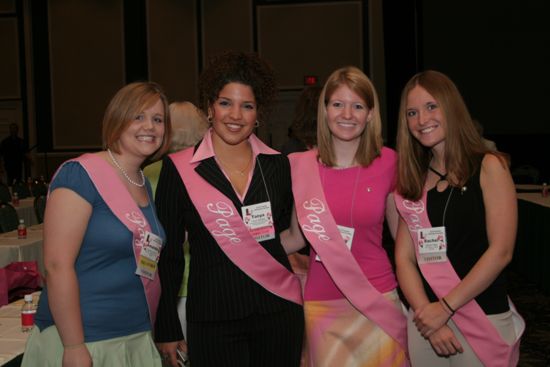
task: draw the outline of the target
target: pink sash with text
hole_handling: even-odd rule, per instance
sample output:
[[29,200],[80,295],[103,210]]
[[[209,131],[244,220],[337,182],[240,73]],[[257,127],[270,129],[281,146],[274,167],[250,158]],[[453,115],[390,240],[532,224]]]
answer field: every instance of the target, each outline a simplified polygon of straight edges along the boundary
[[[455,323],[483,364],[488,367],[507,366],[516,366],[519,358],[519,343],[525,327],[525,323],[514,307],[510,300],[509,301],[512,312],[517,338],[511,346],[503,340],[497,330],[474,299],[459,308],[452,318]],[[395,197],[396,206],[402,217],[407,224],[412,239],[415,245],[415,252],[418,260],[419,255],[417,231],[422,228],[432,228],[427,213],[426,202],[427,194],[424,190],[423,196],[419,201],[413,202],[405,199],[396,192]],[[443,297],[459,284],[461,280],[449,261],[419,264],[422,274],[439,299]]]
[[[107,205],[113,213],[127,228],[133,235],[134,241],[133,246],[133,250],[136,261],[138,263],[145,236],[145,231],[151,231],[149,224],[134,200],[120,179],[117,173],[112,166],[96,154],[86,154],[66,162],[75,161],[79,162],[88,174],[92,182]],[[154,327],[161,289],[158,275],[152,280],[140,276],[143,285],[148,307],[151,324]]]
[[183,181],[191,199],[205,226],[229,259],[244,272],[267,290],[276,295],[298,304],[302,305],[301,287],[297,277],[269,254],[248,231],[231,200],[214,188],[195,171],[196,163],[190,163],[193,155],[194,148],[187,149],[170,155]]
[[[325,267],[338,287],[353,306],[357,308],[365,317],[374,322],[387,334],[397,341],[404,351],[407,352],[406,317],[404,313],[382,295],[377,289],[372,286],[343,240],[328,206],[323,189],[319,174],[316,149],[290,155],[293,189],[297,217],[303,233],[318,254]],[[406,360],[404,365],[409,365]]]

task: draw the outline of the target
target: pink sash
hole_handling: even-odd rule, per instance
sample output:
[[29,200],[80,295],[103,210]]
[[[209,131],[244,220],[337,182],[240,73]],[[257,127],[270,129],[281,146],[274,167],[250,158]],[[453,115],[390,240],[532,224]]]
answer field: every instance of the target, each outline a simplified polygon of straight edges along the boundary
[[[473,299],[458,309],[452,318],[478,357],[484,365],[489,367],[504,366],[516,366],[519,358],[519,344],[525,325],[523,320],[509,299],[510,308],[513,314],[514,326],[516,330],[517,339],[512,345],[508,345],[501,337],[497,330],[474,299]],[[431,228],[427,212],[426,204],[427,192],[423,191],[423,196],[419,201],[413,202],[405,199],[396,192],[395,197],[396,206],[408,226],[411,237],[415,245],[416,256],[419,257],[417,231],[422,228]],[[438,298],[442,298],[461,282],[452,265],[448,260],[444,262],[418,264],[424,277],[428,282]]]
[[204,224],[220,247],[232,262],[250,277],[267,290],[276,295],[298,304],[302,304],[301,288],[298,278],[270,255],[251,235],[243,222],[231,200],[214,188],[195,171],[195,167],[201,163],[190,163],[193,156],[194,148],[193,147],[170,155],[184,183],[190,197]]
[[397,341],[404,351],[407,352],[406,316],[372,286],[343,240],[328,206],[319,175],[316,150],[309,151],[290,155],[293,190],[297,215],[303,233],[320,257],[327,270],[338,287],[353,306],[369,319],[377,324],[387,334]]
[[[81,156],[66,162],[75,161],[79,162],[88,174],[92,182],[107,205],[113,213],[128,229],[134,236],[133,248],[136,261],[138,264],[141,249],[143,244],[145,231],[152,231],[146,219],[126,188],[121,181],[116,171],[104,160],[96,154],[85,154]],[[144,277],[140,277],[143,285],[148,306],[149,314],[152,327],[154,327],[161,289],[158,273],[152,281]]]

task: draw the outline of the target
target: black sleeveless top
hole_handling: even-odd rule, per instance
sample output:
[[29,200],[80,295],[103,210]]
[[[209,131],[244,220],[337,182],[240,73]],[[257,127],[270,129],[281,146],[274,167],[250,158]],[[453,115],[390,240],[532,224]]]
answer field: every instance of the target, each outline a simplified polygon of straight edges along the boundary
[[[486,229],[485,210],[480,182],[480,168],[466,183],[464,190],[459,187],[452,189],[450,185],[444,192],[438,192],[435,187],[427,193],[427,206],[428,216],[432,226],[437,227],[443,225],[443,215],[445,211],[444,223],[446,228],[447,246],[447,255],[458,276],[463,279],[481,257],[488,247],[488,241]],[[490,286],[476,297],[477,302],[486,314],[495,314],[509,311],[504,273],[501,273]],[[438,300],[428,283],[423,279],[425,290],[431,302]]]

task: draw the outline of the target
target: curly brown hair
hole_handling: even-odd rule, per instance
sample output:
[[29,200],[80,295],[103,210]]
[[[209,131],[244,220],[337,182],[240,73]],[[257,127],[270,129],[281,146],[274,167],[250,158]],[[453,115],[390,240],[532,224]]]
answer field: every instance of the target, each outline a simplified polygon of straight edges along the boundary
[[260,120],[265,120],[269,114],[271,105],[275,97],[277,90],[274,73],[270,65],[256,54],[236,51],[227,51],[210,59],[207,66],[201,74],[199,80],[200,106],[207,115],[208,109],[215,102],[224,86],[230,83],[234,82],[246,85],[251,87],[257,104],[258,116]]

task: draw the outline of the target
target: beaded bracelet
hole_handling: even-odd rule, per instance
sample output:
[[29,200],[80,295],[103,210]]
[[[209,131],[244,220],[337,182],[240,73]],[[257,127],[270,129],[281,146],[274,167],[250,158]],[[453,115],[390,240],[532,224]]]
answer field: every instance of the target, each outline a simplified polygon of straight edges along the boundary
[[456,311],[453,309],[445,299],[443,296],[441,299],[445,305],[451,312],[451,316],[455,314]]

